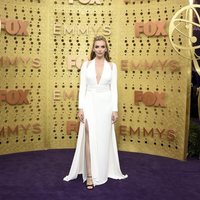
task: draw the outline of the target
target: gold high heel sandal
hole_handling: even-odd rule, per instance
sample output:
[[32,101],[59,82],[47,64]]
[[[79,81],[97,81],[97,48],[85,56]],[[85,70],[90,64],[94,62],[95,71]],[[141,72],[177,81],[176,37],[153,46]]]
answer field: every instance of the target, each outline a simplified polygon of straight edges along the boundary
[[[86,186],[88,190],[92,190],[94,187],[92,180],[92,176],[87,176],[86,185]],[[88,181],[89,180],[91,181]],[[89,183],[88,184],[88,182],[89,182]]]

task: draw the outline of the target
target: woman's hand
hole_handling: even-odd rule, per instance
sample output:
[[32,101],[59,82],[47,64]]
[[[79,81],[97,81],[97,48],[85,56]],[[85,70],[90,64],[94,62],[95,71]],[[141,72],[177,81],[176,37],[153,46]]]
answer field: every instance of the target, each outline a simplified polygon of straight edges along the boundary
[[200,87],[198,87],[196,91],[196,95],[197,97],[200,93]]
[[113,124],[117,121],[118,117],[118,112],[112,112],[112,122]]
[[83,124],[84,122],[84,114],[83,109],[79,109],[78,115],[79,119]]

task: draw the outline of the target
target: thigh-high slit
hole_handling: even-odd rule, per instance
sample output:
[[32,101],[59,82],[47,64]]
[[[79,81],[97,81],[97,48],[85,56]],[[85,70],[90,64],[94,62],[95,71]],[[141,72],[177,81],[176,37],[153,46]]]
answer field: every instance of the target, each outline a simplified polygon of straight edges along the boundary
[[92,176],[91,169],[91,163],[90,148],[89,133],[89,129],[87,119],[85,121],[85,149],[86,165],[87,177],[91,177]]

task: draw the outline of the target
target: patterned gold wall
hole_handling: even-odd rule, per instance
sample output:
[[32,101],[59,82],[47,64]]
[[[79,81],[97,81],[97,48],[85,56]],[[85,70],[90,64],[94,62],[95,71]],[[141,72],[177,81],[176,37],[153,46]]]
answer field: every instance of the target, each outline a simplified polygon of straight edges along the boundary
[[[15,105],[10,105],[4,101],[1,101],[0,110],[0,129],[1,127],[0,148],[1,154],[8,153],[42,149],[44,148],[45,141],[46,125],[47,114],[46,113],[46,106],[47,92],[46,87],[47,73],[47,63],[48,51],[46,53],[48,41],[46,37],[48,34],[48,30],[46,13],[44,7],[46,2],[40,3],[33,1],[1,1],[0,7],[1,19],[5,19],[26,20],[30,22],[28,28],[29,36],[23,36],[9,35],[6,31],[2,30],[0,35],[1,45],[0,49],[1,60],[3,56],[3,65],[1,61],[0,76],[1,76],[0,85],[1,90],[22,90],[29,89],[28,98],[29,104]],[[9,64],[9,60],[14,60],[14,64]]]
[[[104,35],[108,41],[112,59],[118,66],[119,112],[120,118],[116,126],[119,149],[125,151],[141,152],[180,159],[184,159],[186,149],[188,121],[187,113],[190,76],[190,61],[178,55],[169,41],[169,36],[146,36],[143,32],[139,38],[135,37],[136,23],[150,21],[154,23],[166,21],[165,29],[167,33],[170,21],[176,12],[182,7],[189,3],[185,0],[177,2],[169,0],[129,0],[104,0],[89,1],[96,4],[82,4],[87,0],[47,0],[9,0],[0,2],[0,19],[27,20],[29,23],[28,29],[29,36],[10,35],[3,29],[0,34],[1,44],[0,90],[16,90],[29,90],[27,97],[29,103],[20,105],[10,105],[3,99],[0,104],[0,154],[28,151],[52,148],[74,148],[76,143],[78,124],[76,113],[78,104],[77,97],[79,85],[79,75],[81,63],[86,59],[90,53],[92,40],[95,35]],[[146,94],[147,100],[156,96],[165,102],[165,107],[152,105],[148,106],[141,102],[135,105],[135,92]],[[174,33],[173,40],[180,45],[188,43],[188,39],[184,37],[179,33]],[[9,64],[9,60],[16,58],[16,62]],[[181,28],[188,36],[188,30]],[[186,50],[183,55],[190,55]],[[161,97],[161,93],[165,93],[165,97]]]

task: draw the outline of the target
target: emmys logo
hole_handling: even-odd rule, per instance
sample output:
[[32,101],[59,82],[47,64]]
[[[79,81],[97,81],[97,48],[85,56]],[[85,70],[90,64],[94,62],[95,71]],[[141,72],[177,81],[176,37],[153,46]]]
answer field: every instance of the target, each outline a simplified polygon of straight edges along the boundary
[[5,30],[7,33],[11,35],[26,36],[28,35],[27,26],[28,28],[29,23],[28,21],[16,20],[6,20],[0,19],[0,33],[1,31],[1,30]]
[[58,90],[54,90],[53,93],[53,100],[56,101],[61,101],[63,98],[66,102],[66,100],[71,100],[69,99],[74,100],[75,100],[78,94],[77,95],[75,90],[69,90],[67,91],[63,90],[65,91]]
[[73,35],[89,35],[89,33],[94,33],[95,35],[100,34],[107,36],[111,35],[111,27],[109,26],[103,25],[105,26],[99,26],[93,27],[95,26],[79,25],[73,25],[67,26],[59,24],[54,24],[54,35],[64,35],[68,34]]
[[40,134],[42,132],[42,128],[40,124],[39,123],[31,124],[30,123],[25,125],[21,124],[9,126],[1,126],[0,124],[0,138],[2,138],[9,137],[14,135],[18,136],[20,133],[21,135],[21,133],[26,135],[30,133],[31,134]]
[[40,68],[41,66],[41,62],[40,58],[35,57],[35,58],[21,56],[17,55],[19,56],[6,56],[2,55],[1,57],[0,55],[0,67],[4,67],[15,66],[16,67],[20,66],[27,67],[27,65],[28,65],[34,68]]
[[[81,4],[90,4],[90,5],[97,4],[97,5],[100,5],[101,4],[101,0],[78,0],[79,3],[81,3]],[[74,4],[74,2],[75,0],[69,0],[68,2],[69,2],[69,4]],[[77,0],[76,0],[77,1]]]
[[123,136],[130,136],[130,138],[136,137],[137,138],[146,138],[148,137],[156,139],[165,140],[172,142],[176,140],[177,136],[177,134],[175,130],[171,129],[162,129],[155,127],[148,128],[144,127],[134,127],[130,126],[120,125],[119,128],[119,134]]
[[124,71],[133,70],[131,71],[138,70],[159,70],[159,69],[163,71],[168,69],[169,71],[174,72],[180,71],[181,67],[180,61],[179,63],[178,61],[171,59],[156,59],[152,60],[144,59],[138,60],[136,61],[135,59],[131,60],[129,60],[125,59],[121,60],[121,70]]
[[[188,59],[188,60],[192,60],[195,68],[198,73],[200,74],[200,69],[199,65],[197,61],[198,60],[200,59],[200,55],[198,55],[196,50],[200,48],[198,44],[198,38],[192,34],[192,30],[199,29],[200,27],[200,17],[198,13],[199,13],[200,5],[196,4],[192,4],[184,7],[177,11],[173,17],[172,18],[169,27],[169,37],[171,44],[176,52],[181,56]],[[180,39],[184,41],[185,40],[189,41],[187,42],[183,42],[185,43],[180,45],[179,39],[174,39],[180,37],[178,36],[182,37]],[[196,22],[195,20],[193,21],[194,18],[196,18]]]

